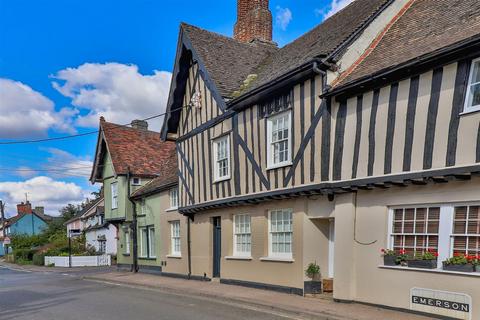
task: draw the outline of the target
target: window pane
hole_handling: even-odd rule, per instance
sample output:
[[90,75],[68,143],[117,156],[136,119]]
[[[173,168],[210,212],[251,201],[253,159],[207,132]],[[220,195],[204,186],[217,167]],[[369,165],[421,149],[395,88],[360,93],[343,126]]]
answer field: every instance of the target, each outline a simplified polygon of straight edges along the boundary
[[149,231],[149,255],[150,257],[154,257],[156,256],[155,249],[155,230],[154,228],[150,228]]
[[480,61],[476,61],[473,66],[472,79],[472,83],[479,83],[480,81]]
[[392,229],[395,236],[392,237],[393,243],[393,249],[397,252],[404,250],[411,255],[424,252],[428,249],[437,250],[438,246],[438,234],[440,207],[432,207],[430,208],[415,208],[395,209],[393,212],[393,224]]

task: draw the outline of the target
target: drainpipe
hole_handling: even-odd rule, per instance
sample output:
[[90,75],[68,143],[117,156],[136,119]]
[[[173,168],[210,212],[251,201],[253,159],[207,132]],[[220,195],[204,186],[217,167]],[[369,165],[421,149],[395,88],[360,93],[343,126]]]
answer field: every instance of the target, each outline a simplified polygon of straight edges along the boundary
[[138,253],[137,230],[137,216],[136,207],[135,203],[130,196],[131,192],[130,182],[131,176],[130,167],[128,167],[127,170],[127,190],[128,198],[133,207],[132,222],[131,227],[132,233],[132,237],[131,237],[133,245],[132,255],[133,261],[132,272],[137,273],[138,271]]
[[319,68],[319,63],[316,61],[315,61],[312,68],[315,73],[322,76],[322,94],[326,92],[328,90],[327,79],[327,73],[323,70]]
[[191,217],[189,214],[187,217],[187,250],[188,268],[188,279],[191,279],[191,273],[192,269],[191,264],[191,221]]

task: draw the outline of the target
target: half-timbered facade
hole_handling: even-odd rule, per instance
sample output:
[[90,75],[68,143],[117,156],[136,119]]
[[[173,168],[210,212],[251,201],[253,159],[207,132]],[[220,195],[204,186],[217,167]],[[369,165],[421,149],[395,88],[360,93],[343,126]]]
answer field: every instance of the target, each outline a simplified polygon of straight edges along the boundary
[[[166,119],[162,131],[163,138],[176,140],[179,168],[180,211],[191,219],[191,274],[218,277],[222,282],[273,288],[303,294],[307,279],[303,273],[309,263],[319,263],[323,278],[333,279],[334,297],[339,300],[357,301],[463,318],[466,313],[411,305],[411,290],[417,286],[433,292],[448,291],[480,302],[480,292],[468,285],[480,280],[476,274],[454,274],[442,270],[442,262],[455,254],[480,255],[479,205],[480,139],[480,75],[479,4],[475,1],[438,0],[433,4],[426,0],[366,1],[357,0],[310,32],[283,48],[278,48],[267,38],[245,43],[182,24]],[[438,269],[429,272],[400,266],[384,267],[379,253],[381,248],[404,251],[412,257],[432,249],[439,254]],[[395,293],[390,292],[393,284],[399,288]]]

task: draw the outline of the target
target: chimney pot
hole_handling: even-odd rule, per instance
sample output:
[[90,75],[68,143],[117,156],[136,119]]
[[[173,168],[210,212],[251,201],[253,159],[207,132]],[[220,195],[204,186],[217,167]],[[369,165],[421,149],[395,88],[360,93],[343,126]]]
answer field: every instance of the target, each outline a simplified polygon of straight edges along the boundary
[[140,130],[147,131],[148,129],[148,122],[144,120],[133,120],[131,123],[131,127],[135,129]]
[[272,43],[272,15],[269,9],[269,0],[237,0],[237,21],[234,27],[234,38],[239,41],[249,43],[255,40],[260,40],[268,43]]

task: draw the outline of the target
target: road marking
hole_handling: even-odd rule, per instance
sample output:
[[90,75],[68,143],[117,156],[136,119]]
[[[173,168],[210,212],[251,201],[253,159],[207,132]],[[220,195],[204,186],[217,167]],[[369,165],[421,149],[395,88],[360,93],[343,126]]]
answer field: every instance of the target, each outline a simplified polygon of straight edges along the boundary
[[297,316],[280,311],[276,311],[271,309],[267,306],[263,307],[261,306],[257,306],[249,305],[248,302],[238,302],[223,300],[214,300],[214,297],[198,296],[164,290],[161,288],[146,287],[139,285],[126,284],[104,280],[90,279],[84,278],[83,280],[115,286],[120,287],[132,288],[136,289],[161,292],[167,294],[183,297],[187,297],[199,300],[208,301],[218,303],[235,307],[242,309],[249,310],[272,315],[282,318],[294,320],[304,320],[312,318],[310,317],[306,318],[306,317]]

